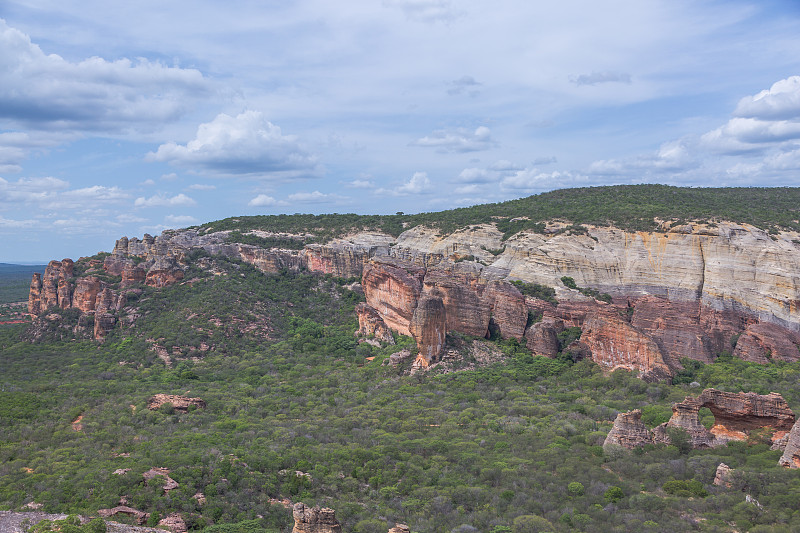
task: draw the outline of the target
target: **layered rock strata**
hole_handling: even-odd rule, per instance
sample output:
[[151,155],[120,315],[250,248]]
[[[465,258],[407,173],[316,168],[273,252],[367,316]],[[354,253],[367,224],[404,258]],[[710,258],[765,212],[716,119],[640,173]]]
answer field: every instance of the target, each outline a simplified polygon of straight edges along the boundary
[[427,294],[420,298],[409,325],[409,330],[418,347],[418,353],[415,366],[425,368],[430,364],[439,360],[444,349],[447,329],[447,314],[442,298],[437,295]]
[[292,533],[342,533],[342,528],[335,516],[335,511],[329,508],[309,507],[301,502],[293,505],[293,516],[295,523]]

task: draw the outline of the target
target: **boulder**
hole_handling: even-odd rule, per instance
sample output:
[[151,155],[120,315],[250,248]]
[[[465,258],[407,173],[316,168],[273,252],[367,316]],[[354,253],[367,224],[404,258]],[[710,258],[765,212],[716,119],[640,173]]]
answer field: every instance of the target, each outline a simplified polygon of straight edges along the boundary
[[616,418],[612,427],[603,444],[604,448],[615,446],[619,446],[630,449],[654,443],[653,436],[641,420],[642,412],[637,409],[626,413],[619,413]]
[[535,355],[540,355],[552,358],[558,354],[560,348],[560,344],[557,335],[565,329],[564,323],[561,319],[548,317],[539,322],[532,324],[525,333],[526,345],[529,350]]
[[292,533],[342,533],[342,528],[335,516],[335,511],[329,508],[309,507],[301,502],[296,504],[292,507],[295,524]]
[[732,487],[732,478],[734,470],[724,463],[720,463],[717,467],[713,484],[718,486]]

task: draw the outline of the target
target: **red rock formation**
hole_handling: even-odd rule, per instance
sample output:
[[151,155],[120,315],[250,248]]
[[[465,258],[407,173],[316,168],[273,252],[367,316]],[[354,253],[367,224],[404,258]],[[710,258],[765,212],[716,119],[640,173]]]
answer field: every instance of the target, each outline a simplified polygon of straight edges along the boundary
[[649,337],[631,325],[617,314],[612,312],[605,312],[595,314],[584,323],[581,341],[591,350],[592,358],[605,371],[612,371],[619,368],[623,368],[641,373],[643,379],[650,380],[665,379],[672,375],[672,371],[665,363],[658,345]]
[[42,278],[40,273],[34,273],[30,284],[28,304],[28,312],[35,317],[42,313],[45,309],[42,302],[43,293],[42,286]]
[[666,363],[673,368],[680,368],[680,358],[687,357],[707,363],[713,362],[714,356],[711,352],[700,319],[700,311],[701,305],[699,301],[691,301],[677,302],[657,297],[651,296],[638,299],[633,303],[631,324],[654,340],[659,347]]
[[435,295],[424,295],[420,300],[413,314],[409,329],[417,344],[419,351],[415,364],[425,369],[430,363],[438,361],[444,348],[447,328],[446,313],[445,307],[441,298]]
[[145,280],[145,285],[156,287],[162,287],[170,285],[182,280],[184,277],[184,272],[177,265],[176,261],[170,257],[160,256],[153,265],[147,272]]
[[[656,441],[669,443],[667,429],[672,427],[686,429],[694,448],[706,448],[718,446],[732,440],[746,440],[753,431],[767,431],[772,441],[781,438],[791,429],[796,417],[780,394],[759,395],[755,393],[730,393],[707,388],[696,398],[687,397],[684,401],[674,405],[671,419],[654,430]],[[706,406],[716,418],[714,424],[709,431],[699,421],[698,411]]]
[[458,264],[448,264],[449,268],[437,268],[428,270],[424,278],[424,293],[435,293],[440,296],[447,312],[447,330],[459,332],[468,335],[483,337],[487,336],[491,312],[490,302],[482,297],[486,287],[485,281],[480,279],[479,271],[471,270]]
[[313,244],[305,247],[305,260],[308,270],[332,275],[345,278],[361,277],[365,264],[369,261],[374,252],[374,248],[357,246],[345,246],[336,242],[335,244],[325,245]]
[[124,269],[133,265],[133,261],[120,254],[111,254],[104,259],[103,266],[104,271],[111,275],[117,276],[122,274]]
[[642,412],[637,409],[627,413],[619,413],[616,418],[612,428],[604,442],[603,447],[620,446],[631,449],[645,445],[654,443],[653,436],[641,420]]
[[532,324],[525,333],[526,344],[527,348],[531,350],[534,355],[539,355],[552,358],[558,354],[560,347],[557,334],[565,329],[563,321],[557,318],[549,317],[539,322]]
[[135,265],[132,263],[125,266],[121,272],[121,278],[120,288],[130,287],[131,286],[145,281],[147,273],[142,265]]
[[373,337],[382,342],[393,345],[395,342],[391,331],[376,310],[365,303],[361,302],[356,307],[356,311],[359,321],[359,329],[357,334],[361,336]]
[[750,325],[739,337],[733,355],[747,361],[765,364],[773,360],[792,362],[800,360],[800,334],[786,329],[772,323],[763,322]]
[[169,395],[160,393],[155,395],[148,400],[148,409],[155,410],[167,403],[171,403],[175,411],[187,412],[190,406],[194,405],[198,408],[206,408],[206,402],[200,398],[193,398],[177,395]]
[[412,266],[400,261],[384,258],[374,259],[364,267],[362,282],[367,304],[376,309],[383,319],[387,326],[403,335],[410,335],[409,326],[411,320],[422,290],[422,280],[426,272],[424,268]]
[[786,468],[800,468],[800,420],[793,425],[786,441],[786,445],[778,464]]
[[493,320],[497,327],[502,338],[514,338],[521,342],[524,335],[528,317],[528,309],[525,302],[525,298],[515,286],[505,281],[490,281],[486,291],[486,299],[489,303]]
[[98,295],[103,288],[103,284],[100,279],[94,276],[79,278],[73,296],[72,307],[80,310],[81,312],[86,313],[94,311],[97,298]]
[[40,313],[52,307],[68,308],[71,304],[71,296],[69,280],[73,275],[73,268],[74,264],[71,259],[65,259],[61,261],[50,261],[45,270],[42,280],[42,284],[41,293],[39,297],[40,305]]
[[335,517],[335,511],[329,508],[307,507],[303,502],[294,504],[293,509],[293,516],[295,523],[292,533],[341,533],[342,529],[338,521]]
[[390,533],[410,533],[410,529],[408,525],[398,523],[387,532]]

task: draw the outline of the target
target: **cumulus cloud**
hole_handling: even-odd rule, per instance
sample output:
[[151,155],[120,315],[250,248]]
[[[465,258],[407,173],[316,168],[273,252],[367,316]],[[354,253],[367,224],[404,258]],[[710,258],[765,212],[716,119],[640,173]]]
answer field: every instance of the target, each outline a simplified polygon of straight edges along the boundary
[[20,220],[8,219],[0,215],[0,230],[11,229],[11,230],[20,229],[34,228],[38,226],[41,227],[41,222],[31,219],[24,220]]
[[151,198],[137,197],[134,203],[135,207],[186,207],[196,205],[196,202],[190,197],[182,193],[171,197],[163,194],[159,194],[149,197]]
[[486,183],[493,182],[498,180],[498,173],[489,169],[473,168],[467,168],[462,170],[459,175],[454,181],[458,183],[467,183],[471,184],[480,183]]
[[248,202],[248,206],[255,207],[267,207],[288,205],[286,202],[277,200],[275,198],[265,194],[259,194]]
[[428,177],[426,172],[415,172],[409,180],[392,189],[380,188],[375,191],[376,194],[381,195],[401,196],[422,194],[427,193],[432,191],[433,187],[432,183]]
[[164,122],[174,120],[188,110],[188,104],[194,97],[207,93],[207,82],[198,70],[171,67],[139,58],[135,63],[129,59],[110,61],[94,57],[75,63],[54,54],[47,55],[25,34],[0,19],[0,73],[4,82],[0,86],[0,117],[29,127],[52,131],[98,132],[153,131],[160,128]]
[[280,128],[270,122],[259,111],[247,111],[234,117],[220,113],[213,121],[199,125],[195,138],[183,146],[172,142],[160,145],[156,152],[149,152],[147,160],[166,162],[219,175],[241,175],[284,176],[313,175],[317,173],[317,158],[300,145],[296,137],[291,135],[283,135]]
[[436,148],[440,152],[468,152],[486,150],[495,146],[496,142],[492,139],[490,128],[481,126],[472,131],[461,128],[453,130],[437,130],[431,135],[419,139],[412,144],[417,146],[430,147]]
[[593,85],[616,82],[630,84],[631,82],[631,78],[630,74],[619,72],[607,71],[597,72],[593,72],[589,74],[583,74],[576,76],[572,76],[569,78],[571,82],[579,86],[588,85]]
[[502,180],[501,187],[505,190],[517,192],[524,192],[528,193],[559,188],[586,185],[589,181],[587,177],[578,173],[557,171],[549,172],[541,172],[537,169],[531,168],[518,171]]
[[755,95],[745,97],[740,100],[734,113],[736,117],[782,120],[795,119],[800,118],[800,76],[792,76],[786,79],[781,80],[773,84],[770,89],[762,91]]
[[0,178],[0,206],[10,206],[31,205],[39,209],[61,210],[72,209],[81,209],[91,206],[95,207],[113,203],[117,203],[131,196],[118,187],[93,186],[76,189],[69,189],[69,182],[53,177],[43,177],[41,178],[21,178],[13,182]]

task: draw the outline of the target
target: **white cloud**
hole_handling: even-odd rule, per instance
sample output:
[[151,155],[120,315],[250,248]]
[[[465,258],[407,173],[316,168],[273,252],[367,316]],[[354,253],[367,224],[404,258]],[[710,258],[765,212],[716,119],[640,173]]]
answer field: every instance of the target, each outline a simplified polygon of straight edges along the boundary
[[117,187],[94,186],[76,189],[69,189],[69,182],[53,177],[21,178],[12,183],[0,177],[0,206],[10,206],[32,205],[39,209],[48,209],[60,211],[67,209],[84,209],[88,204],[95,207],[111,203],[117,203],[125,199],[129,198],[129,194]]
[[401,196],[421,194],[431,192],[433,188],[433,186],[426,172],[415,172],[411,178],[406,182],[392,189],[381,188],[376,190],[374,194],[382,195]]
[[74,63],[54,54],[47,55],[25,34],[0,19],[0,72],[4,81],[0,86],[0,117],[33,128],[51,131],[97,132],[152,131],[161,128],[164,122],[173,121],[187,111],[189,102],[207,92],[207,82],[198,70],[170,67],[143,59],[134,62],[129,59],[108,61],[96,56]]
[[187,215],[166,215],[165,218],[165,223],[169,225],[178,226],[184,226],[193,225],[198,223],[198,221],[195,217]]
[[18,220],[8,219],[0,215],[0,230],[7,229],[21,229],[30,228],[41,227],[41,222],[36,220],[29,219],[25,220]]
[[215,185],[207,184],[193,184],[189,186],[188,185],[188,189],[193,190],[207,191],[214,190],[217,188]]
[[564,172],[558,171],[543,173],[534,168],[518,171],[511,176],[504,178],[501,183],[501,186],[504,190],[529,193],[561,188],[585,185],[589,183],[588,177],[571,172]]
[[323,193],[317,190],[311,192],[301,192],[290,194],[288,198],[291,202],[308,203],[319,203],[338,202],[350,199],[348,198],[337,194],[329,193]]
[[755,95],[742,98],[739,102],[734,114],[738,117],[783,120],[800,118],[800,76],[792,76],[772,84],[770,89],[762,91]]
[[142,197],[136,198],[134,203],[135,207],[164,207],[193,206],[197,204],[192,198],[182,193],[171,197],[161,194],[154,195],[149,198]]
[[454,130],[440,130],[436,131],[431,135],[419,139],[412,144],[417,146],[430,147],[436,148],[439,152],[467,152],[485,150],[494,147],[497,143],[492,139],[490,128],[482,126],[472,131],[461,128]]
[[459,175],[454,181],[458,183],[467,183],[471,184],[478,183],[487,183],[497,181],[499,177],[497,172],[488,169],[472,168],[466,168],[461,171]]
[[178,179],[178,175],[175,173],[166,173],[168,174],[163,174],[160,178],[161,180],[171,182],[171,181],[175,181]]
[[156,184],[156,182],[152,179],[148,179],[144,181],[143,180],[142,185],[147,186],[152,186]]
[[350,188],[361,189],[368,189],[375,188],[376,185],[373,181],[364,179],[356,179],[346,183],[346,186]]
[[262,207],[281,206],[288,205],[286,202],[277,200],[274,198],[265,194],[260,194],[248,202],[248,206],[255,207]]
[[247,111],[235,117],[220,113],[212,122],[201,124],[197,130],[196,137],[185,145],[180,145],[173,142],[162,144],[156,152],[149,152],[146,160],[166,162],[218,175],[255,175],[270,176],[314,175],[318,173],[317,158],[306,151],[293,135],[283,135],[280,128],[270,122],[259,111]]
[[578,76],[571,76],[570,81],[578,86],[587,85],[593,85],[616,82],[630,84],[631,82],[631,78],[630,74],[619,72],[608,71],[596,72],[594,71],[589,74],[582,74]]

